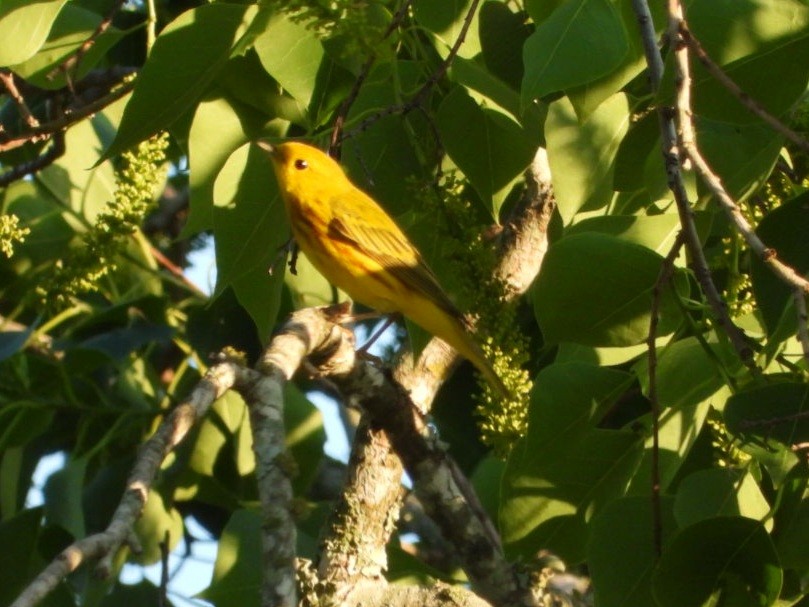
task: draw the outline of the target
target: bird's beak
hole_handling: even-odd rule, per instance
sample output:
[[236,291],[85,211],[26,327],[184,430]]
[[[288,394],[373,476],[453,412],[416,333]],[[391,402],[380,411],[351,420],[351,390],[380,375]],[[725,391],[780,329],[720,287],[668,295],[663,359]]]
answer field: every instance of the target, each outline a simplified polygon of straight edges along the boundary
[[256,140],[256,145],[268,153],[271,157],[275,155],[276,149],[272,144],[265,140]]

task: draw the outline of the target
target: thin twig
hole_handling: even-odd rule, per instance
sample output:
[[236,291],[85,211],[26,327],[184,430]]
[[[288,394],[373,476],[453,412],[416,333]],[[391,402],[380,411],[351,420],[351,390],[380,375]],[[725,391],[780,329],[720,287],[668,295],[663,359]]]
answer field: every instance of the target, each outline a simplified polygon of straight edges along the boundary
[[150,251],[155,260],[165,269],[182,283],[189,288],[189,290],[198,295],[205,295],[193,282],[189,280],[182,268],[177,265],[157,248],[153,245],[150,246]]
[[125,4],[126,0],[116,0],[116,1],[88,39],[81,44],[78,49],[46,75],[47,80],[54,80],[61,72],[65,75],[68,87],[72,92],[73,88],[73,81],[78,71],[79,66],[82,59],[102,34],[108,30],[116,13]]
[[65,145],[65,137],[64,132],[55,132],[52,138],[52,145],[45,153],[30,161],[14,166],[0,176],[0,187],[6,187],[11,183],[43,169],[52,164],[62,156],[63,156],[66,150]]
[[801,345],[805,362],[807,363],[807,369],[809,369],[809,316],[807,313],[806,294],[802,289],[794,288],[793,295],[797,316],[797,322],[798,326],[797,333],[797,338]]
[[157,12],[154,0],[146,0],[147,11],[146,28],[147,39],[146,41],[147,55],[150,53],[156,39]]
[[31,128],[35,128],[39,126],[39,122],[29,109],[23,97],[16,86],[14,79],[14,74],[9,70],[4,68],[0,70],[0,81],[3,85],[17,106],[19,112],[25,123]]
[[809,153],[809,142],[764,109],[762,105],[753,98],[733,81],[721,67],[713,61],[704,48],[688,27],[687,23],[683,18],[679,25],[679,32],[683,40],[690,48],[711,76],[727,89],[752,113],[759,117],[774,130],[790,140],[805,151]]
[[102,577],[109,576],[112,566],[112,558],[122,545],[136,541],[133,534],[133,525],[141,514],[151,488],[163,462],[172,449],[181,442],[191,428],[205,413],[213,402],[232,386],[241,381],[253,381],[255,373],[229,361],[223,361],[210,369],[184,402],[167,415],[153,435],[141,448],[128,480],[125,492],[106,530],[75,542],[61,552],[23,591],[10,607],[33,607],[54,590],[64,577],[73,572],[86,560],[100,559],[95,572]]
[[464,41],[478,6],[480,0],[472,0],[464,20],[459,34],[447,56],[435,71],[415,93],[407,103],[390,106],[367,117],[356,127],[341,137],[343,141],[357,133],[363,132],[382,118],[396,114],[406,115],[418,107],[435,84],[437,84],[446,73]]
[[163,607],[169,606],[168,597],[169,569],[169,547],[170,533],[168,529],[164,532],[164,537],[159,545],[161,557],[160,583],[158,588],[157,607]]
[[4,141],[0,139],[0,152],[5,152],[22,146],[28,143],[32,143],[52,137],[56,133],[64,130],[70,126],[102,110],[130,92],[134,86],[134,80],[122,81],[119,86],[106,95],[95,100],[86,105],[71,109],[71,111],[62,114],[54,120],[40,125],[24,133]]
[[683,233],[679,232],[669,252],[662,262],[658,276],[652,291],[652,301],[650,313],[650,326],[647,340],[648,354],[648,398],[651,404],[652,434],[653,441],[651,466],[653,535],[654,552],[658,559],[662,553],[662,533],[661,492],[659,462],[659,429],[660,407],[657,392],[657,378],[656,374],[657,362],[656,340],[659,317],[659,310],[664,285],[670,284],[674,269],[674,263],[684,243]]
[[[361,68],[351,90],[338,109],[331,135],[329,149],[329,154],[336,159],[340,159],[340,145],[343,139],[342,135],[345,121],[349,111],[359,94],[361,88],[368,76],[377,58],[375,54],[371,54]],[[412,0],[405,0],[392,18],[382,37],[383,41],[387,39],[403,20],[407,13]]]
[[[681,173],[681,153],[672,109],[661,107],[658,112],[662,137],[662,146],[668,183],[676,203],[686,247],[689,253],[695,276],[702,288],[718,322],[730,339],[741,360],[754,374],[758,373],[750,348],[743,333],[730,318],[727,307],[713,281],[696,228],[693,212]],[[658,91],[662,77],[662,59],[655,40],[655,35],[646,0],[633,0],[633,7],[639,12],[637,16],[647,62],[650,67],[650,82],[653,92]],[[685,137],[691,137],[690,106],[683,105],[687,100],[688,92],[681,90],[688,87],[686,82],[678,81],[678,114],[685,119]],[[669,33],[675,53],[685,51],[685,46],[676,44],[678,28],[676,16],[680,10],[678,1],[669,0]]]
[[688,98],[683,90],[689,88],[690,76],[687,47],[682,38],[683,24],[682,10],[678,0],[670,0],[671,12],[670,33],[675,50],[675,64],[680,91],[678,95],[678,114],[682,132],[680,140],[681,151],[688,159],[703,181],[708,187],[748,246],[771,270],[776,276],[793,289],[800,290],[804,293],[809,293],[809,282],[792,267],[780,261],[775,250],[770,248],[759,238],[754,229],[744,216],[738,204],[725,189],[720,179],[713,171],[698,149]]

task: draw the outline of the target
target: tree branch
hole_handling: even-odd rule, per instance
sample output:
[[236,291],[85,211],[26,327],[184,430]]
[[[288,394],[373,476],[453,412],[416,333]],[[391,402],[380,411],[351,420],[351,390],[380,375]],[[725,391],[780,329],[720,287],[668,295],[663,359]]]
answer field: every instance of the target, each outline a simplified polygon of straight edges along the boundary
[[190,429],[206,412],[212,403],[236,383],[249,378],[251,372],[230,361],[223,361],[211,367],[186,400],[167,415],[152,437],[142,446],[127,482],[126,490],[106,530],[75,542],[59,554],[26,588],[10,607],[33,607],[54,590],[64,577],[76,570],[83,562],[94,559],[101,559],[96,569],[98,575],[106,577],[110,574],[112,558],[122,545],[133,541],[133,525],[140,516],[162,462],[175,446],[180,443]]
[[[687,91],[690,87],[690,68],[688,58],[688,47],[682,37],[684,31],[688,31],[685,25],[679,0],[670,0],[670,36],[675,49],[675,63],[679,88],[677,107],[681,132],[680,142],[683,152],[726,213],[731,223],[742,236],[748,246],[770,269],[774,274],[794,291],[809,295],[809,282],[789,265],[780,261],[775,250],[767,247],[744,216],[738,204],[729,194],[700,152],[697,144]],[[796,308],[798,312],[799,335],[806,330],[805,319],[801,317],[800,308]]]
[[14,79],[14,73],[3,67],[0,71],[0,81],[3,85],[14,102],[17,106],[19,112],[25,123],[31,128],[35,128],[39,126],[39,122],[29,109],[23,97],[17,88]]
[[[376,60],[376,55],[371,54],[361,68],[351,90],[341,104],[336,114],[335,120],[330,139],[329,155],[339,160],[344,124],[351,107],[355,101]],[[412,0],[404,0],[399,8],[392,18],[382,37],[382,41],[386,40],[397,28],[407,14]]]
[[774,130],[788,139],[805,151],[809,153],[809,142],[764,109],[760,104],[733,81],[722,68],[713,61],[702,46],[700,42],[693,34],[683,18],[679,25],[679,33],[683,40],[693,52],[711,76],[732,93],[742,105],[765,122]]
[[65,59],[61,64],[57,66],[46,75],[47,80],[54,80],[60,72],[65,74],[68,87],[73,91],[72,77],[69,72],[73,71],[73,77],[77,73],[81,60],[104,32],[108,30],[116,13],[125,4],[126,0],[116,0],[105,17],[101,20],[92,34],[79,46],[77,50]]
[[40,125],[14,137],[4,138],[0,137],[0,152],[5,152],[22,146],[28,143],[34,143],[46,139],[76,123],[102,110],[130,92],[134,86],[134,79],[120,82],[119,86],[107,94],[88,103],[71,109],[52,121]]
[[406,115],[421,105],[432,87],[445,75],[463,43],[476,11],[480,0],[472,0],[458,36],[446,57],[439,66],[416,92],[407,103],[390,106],[367,117],[356,127],[341,137],[340,141],[350,137],[357,133],[363,132],[382,118],[396,114]]
[[661,264],[659,274],[652,291],[652,303],[650,313],[650,326],[647,341],[648,365],[648,396],[651,406],[652,430],[653,443],[652,448],[652,470],[651,487],[653,526],[653,537],[655,553],[658,559],[662,553],[662,531],[661,492],[659,462],[659,428],[660,406],[657,393],[657,347],[656,343],[659,318],[659,309],[664,287],[670,284],[674,269],[674,263],[684,243],[682,231],[677,236],[673,245]]
[[30,161],[14,166],[0,176],[0,187],[5,187],[13,182],[23,178],[28,175],[35,173],[49,166],[65,154],[65,139],[64,132],[56,132],[53,136],[52,145],[45,153]]
[[[730,318],[727,307],[713,281],[698,235],[691,206],[682,176],[680,150],[673,112],[669,108],[660,107],[658,113],[662,138],[662,147],[668,182],[676,203],[686,247],[690,256],[695,275],[707,298],[717,321],[729,337],[741,360],[754,373],[758,373],[750,348],[743,333]],[[656,36],[646,0],[632,0],[641,32],[647,63],[650,67],[650,81],[653,92],[658,91],[662,77],[662,58],[655,42]],[[689,82],[678,81],[678,111],[680,116],[690,116],[690,104],[688,106]],[[679,4],[670,0],[669,35],[677,30],[676,12],[680,10]],[[680,127],[686,130],[682,137],[691,137],[691,121]],[[672,44],[675,54],[685,49]]]

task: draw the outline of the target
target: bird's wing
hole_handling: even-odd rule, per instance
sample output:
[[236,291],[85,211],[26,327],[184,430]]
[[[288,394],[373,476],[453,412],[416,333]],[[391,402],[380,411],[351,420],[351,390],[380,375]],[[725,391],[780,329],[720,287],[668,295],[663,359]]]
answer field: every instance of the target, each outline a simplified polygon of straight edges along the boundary
[[344,242],[350,243],[366,255],[373,259],[412,290],[423,294],[440,308],[454,316],[461,317],[460,312],[441,288],[433,272],[426,264],[419,253],[396,224],[376,203],[370,200],[363,200],[358,212],[356,205],[349,205],[342,201],[334,201],[332,207],[334,214],[329,223],[329,235]]

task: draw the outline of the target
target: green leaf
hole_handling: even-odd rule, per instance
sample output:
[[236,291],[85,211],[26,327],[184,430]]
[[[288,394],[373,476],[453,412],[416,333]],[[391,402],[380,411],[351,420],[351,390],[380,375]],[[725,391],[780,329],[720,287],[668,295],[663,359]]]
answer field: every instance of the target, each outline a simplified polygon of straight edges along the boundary
[[41,0],[35,3],[28,0],[4,0],[0,6],[0,40],[5,41],[0,48],[0,66],[9,66],[23,62],[35,54],[45,41],[52,26],[60,11],[67,0]]
[[[776,48],[787,41],[806,37],[809,24],[809,7],[800,0],[691,0],[687,6],[687,19],[692,30],[713,59],[720,65],[726,65],[740,58],[769,49]],[[741,22],[745,27],[738,27]]]
[[[650,112],[639,120],[631,124],[626,135],[620,142],[615,157],[613,184],[616,191],[629,192],[638,190],[644,187],[644,173],[642,169],[646,158],[650,157],[655,150],[660,151],[660,129],[658,115],[654,112]],[[656,160],[662,164],[661,151]]]
[[583,560],[590,518],[612,498],[622,495],[641,455],[641,441],[633,432],[601,429],[596,426],[613,401],[632,381],[631,375],[621,372],[578,363],[550,365],[538,374],[532,391],[527,435],[513,450],[508,461],[502,485],[502,504],[499,518],[504,541],[510,554],[534,555],[540,548],[550,550],[569,562]]
[[299,255],[296,264],[297,274],[285,273],[285,285],[289,290],[292,297],[294,309],[314,306],[329,305],[341,301],[345,301],[349,299],[346,295],[332,286],[319,272],[304,255]]
[[[689,26],[708,54],[744,92],[760,103],[767,110],[777,116],[783,115],[805,90],[809,69],[809,7],[799,0],[695,0],[689,3],[687,14]],[[694,61],[692,65],[693,109],[696,114],[724,122],[742,124],[760,121],[751,113],[703,68],[700,62]],[[671,99],[674,91],[673,70],[667,69],[662,89],[667,99]]]
[[788,446],[809,442],[809,385],[802,382],[783,382],[756,387],[735,393],[728,401],[724,413],[728,429],[739,435],[749,437],[757,437],[764,440],[775,439]]
[[[53,79],[48,77],[54,69],[63,64],[70,56],[74,54],[85,41],[91,38],[103,19],[101,15],[71,3],[64,6],[53,25],[47,40],[33,57],[14,67],[14,72],[26,79],[29,83],[44,89],[54,90],[67,86],[68,82],[67,75],[61,69]],[[95,38],[92,46],[83,54],[76,70],[71,69],[68,73],[72,83],[80,80],[102,59],[109,49],[123,37],[124,33],[111,25],[101,34]]]
[[697,607],[722,604],[739,607],[772,605],[779,595],[783,578],[774,547],[766,531],[758,521],[740,517],[717,517],[700,521],[678,532],[665,549],[653,578],[653,590],[655,598],[661,607]]
[[[227,446],[232,445],[235,436],[243,426],[248,425],[248,413],[244,402],[237,392],[229,391],[214,402],[209,413],[201,423],[195,439],[194,445],[188,460],[188,467],[196,473],[207,476],[214,476],[218,460],[222,457],[232,456],[239,452],[235,449],[226,451]],[[252,471],[255,466],[254,460],[251,465],[241,466],[237,463],[231,469],[243,468],[238,471],[246,474]]]
[[[805,275],[809,269],[809,239],[805,238],[809,230],[809,193],[804,193],[768,213],[761,221],[756,229],[756,233],[768,247],[777,252],[777,259],[789,265],[800,275]],[[770,335],[774,333],[792,295],[792,289],[776,276],[764,262],[755,256],[752,261],[751,274],[753,289],[765,327]],[[793,332],[798,323],[793,315],[784,329]]]
[[34,179],[51,193],[53,197],[79,217],[79,222],[71,221],[82,232],[90,224],[94,223],[99,213],[105,209],[108,203],[114,199],[115,187],[115,176],[112,164],[108,162],[100,162],[99,152],[104,145],[95,126],[107,120],[107,113],[96,116],[90,120],[80,122],[68,130],[65,135],[65,147],[71,152],[62,156],[49,166],[37,173]]
[[569,223],[577,212],[583,209],[590,210],[603,207],[612,197],[612,189],[614,160],[621,141],[626,133],[630,122],[629,106],[625,95],[619,93],[603,103],[584,123],[580,123],[570,101],[564,98],[552,103],[549,108],[545,129],[549,162],[559,211],[565,224]]
[[[676,478],[677,474],[698,438],[706,417],[711,407],[721,411],[730,392],[723,378],[743,368],[733,352],[721,357],[722,350],[717,344],[710,344],[711,354],[707,353],[701,343],[693,336],[672,343],[658,350],[656,373],[658,401],[662,409],[659,424],[658,478],[662,489],[666,490]],[[631,495],[647,495],[650,490],[653,460],[651,426],[650,418],[646,415],[642,420],[648,429],[643,459],[629,489]],[[648,395],[648,357],[644,356],[636,365],[634,369],[644,393]],[[719,368],[720,364],[727,367],[722,374]],[[732,361],[721,360],[732,355]],[[683,383],[683,377],[689,377],[688,383]]]
[[568,227],[565,232],[565,236],[588,232],[597,232],[615,236],[627,242],[631,242],[645,247],[661,255],[666,255],[671,248],[680,229],[679,217],[676,213],[644,216],[632,215],[609,215],[586,218]]
[[312,30],[301,23],[292,20],[283,13],[278,13],[271,18],[265,31],[256,38],[254,47],[265,70],[285,89],[304,106],[309,106],[315,88],[317,76],[324,54],[323,45]]
[[[278,122],[287,121],[305,127],[307,126],[306,108],[299,102],[283,92],[279,84],[265,70],[255,52],[249,52],[245,55],[232,57],[217,78],[216,83],[221,89],[225,98],[232,102],[236,108],[243,104],[254,110],[253,114],[265,120],[268,116],[279,118]],[[248,113],[242,110],[242,114]]]
[[536,151],[536,146],[519,125],[499,112],[481,108],[461,87],[454,89],[442,102],[437,115],[438,128],[449,155],[470,181],[483,200],[488,203],[526,169]]
[[[801,97],[806,88],[809,77],[809,35],[804,34],[801,38],[787,42],[773,49],[740,59],[722,68],[731,79],[748,95],[773,116],[783,117]],[[734,94],[704,69],[699,61],[695,61],[692,75],[694,95],[693,111],[699,116],[736,124],[760,123],[760,119],[738,100]],[[806,26],[809,33],[809,22]]]
[[[783,500],[776,514],[776,531],[774,538],[782,566],[786,569],[792,568],[801,571],[804,575],[809,568],[809,553],[806,549],[806,538],[809,533],[809,500],[805,499],[807,485],[805,476],[806,470],[805,465],[795,467],[799,469],[798,474],[793,474],[787,489],[787,498]],[[787,505],[783,502],[792,502]]]
[[294,492],[299,495],[304,494],[320,469],[318,465],[323,457],[323,449],[326,439],[326,434],[321,413],[313,403],[289,381],[285,386],[284,401],[284,424],[286,431],[286,438],[285,443],[300,472],[291,479]]
[[455,58],[449,71],[449,76],[451,80],[466,87],[468,92],[479,105],[488,105],[495,104],[505,112],[509,113],[516,120],[521,119],[521,111],[518,93],[511,89],[508,85],[488,71],[480,61],[471,59]]
[[246,510],[235,510],[224,529],[218,544],[211,585],[198,596],[209,601],[220,607],[259,607],[262,564],[261,560],[261,519],[257,513]]
[[5,403],[0,410],[0,453],[11,447],[24,446],[47,431],[53,422],[54,416],[54,408],[45,408],[39,403],[35,401],[20,400],[12,403]]
[[[442,41],[444,45],[439,45],[439,52],[443,56],[453,45],[459,37],[466,18],[471,0],[443,0],[439,2],[432,0],[413,0],[412,5],[415,18],[418,23],[437,35],[438,39]],[[476,11],[473,17],[465,39],[459,50],[458,57],[470,58],[478,54],[481,49],[479,34],[480,28],[479,23],[480,11]]]
[[[525,13],[515,12],[505,3],[490,0],[483,3],[480,9],[480,35],[483,62],[490,73],[514,90],[518,92],[523,76],[522,49],[532,30],[525,20]],[[516,103],[519,107],[519,98]]]
[[[737,125],[700,118],[696,122],[699,147],[704,157],[714,172],[718,175],[729,194],[738,202],[743,201],[762,186],[770,174],[780,152],[784,138],[769,127],[760,124],[744,125]],[[699,180],[698,183],[700,195],[703,200],[713,194]]]
[[[262,340],[269,337],[280,306],[280,295],[284,272],[282,246],[290,237],[280,197],[266,153],[253,144],[246,144],[238,149],[230,156],[217,177],[214,189],[214,231],[218,272],[216,293],[220,293],[227,287],[232,287],[239,301],[255,322]],[[270,276],[270,267],[275,271]]]
[[481,460],[476,467],[470,479],[473,487],[480,500],[481,504],[492,519],[496,520],[498,515],[500,504],[502,482],[505,471],[505,463],[499,457],[489,456]]
[[78,343],[75,347],[87,350],[93,350],[103,353],[111,359],[121,362],[128,356],[142,347],[148,345],[168,345],[175,333],[175,329],[164,324],[154,323],[139,317],[134,317],[127,326],[114,328],[104,332],[96,334]]
[[86,536],[86,530],[82,505],[82,500],[87,464],[87,460],[83,458],[69,460],[64,467],[49,476],[44,488],[46,518],[50,524],[58,524],[75,538],[82,538]]
[[125,110],[116,138],[104,153],[104,159],[116,155],[171,125],[194,106],[227,62],[233,49],[259,9],[254,5],[247,6],[234,4],[215,3],[203,5],[185,12],[166,27],[159,35],[146,62],[137,79],[135,88]]
[[152,490],[149,494],[145,507],[141,516],[135,524],[134,530],[139,539],[142,551],[134,555],[138,563],[145,564],[152,564],[160,561],[162,552],[160,546],[161,542],[166,542],[170,553],[183,537],[183,531],[184,527],[182,517],[178,510],[168,504],[160,493]]
[[[674,508],[674,513],[678,526],[682,528],[715,516],[739,516],[762,521],[770,511],[770,507],[750,471],[714,468],[698,471],[684,478],[678,488]],[[772,528],[772,519],[764,524],[769,532]]]
[[43,508],[32,508],[24,510],[18,514],[0,522],[0,545],[7,547],[0,551],[0,601],[4,605],[9,605],[26,586],[44,563],[37,553],[37,543],[41,533],[41,525],[43,513]]
[[[592,579],[595,603],[601,607],[658,607],[652,595],[652,578],[655,562],[653,531],[654,523],[650,499],[644,496],[623,498],[612,502],[594,518],[588,549],[588,566]],[[672,513],[673,499],[664,496],[660,503],[663,546],[667,544],[676,527]]]
[[[587,232],[564,238],[551,245],[543,262],[543,268],[533,287],[532,295],[535,314],[547,343],[567,341],[594,346],[628,346],[640,343],[648,337],[652,292],[657,279],[663,257],[646,248],[606,234]],[[665,335],[674,329],[680,318],[677,307],[666,290],[661,307],[661,319],[658,335]]]
[[[188,236],[213,228],[214,186],[218,174],[232,153],[259,133],[265,119],[260,114],[225,97],[212,96],[199,104],[195,113],[189,135],[189,155],[190,171],[189,178],[190,214],[189,219],[183,229],[183,235]],[[216,145],[211,145],[212,136],[216,139]]]
[[551,93],[564,90],[594,81],[619,66],[629,50],[627,36],[620,18],[613,4],[607,0],[570,0],[555,10],[548,19],[542,22],[528,39],[523,48],[523,61],[525,68],[522,84],[522,102],[524,106]]
[[[374,123],[373,127],[353,133],[343,144],[342,161],[354,184],[362,189],[378,202],[394,217],[412,209],[413,205],[412,190],[406,184],[413,179],[418,183],[431,179],[430,168],[421,161],[419,141],[425,141],[433,136],[415,111],[404,118],[398,115],[387,116]],[[399,61],[380,64],[371,71],[349,112],[347,124],[354,126],[369,114],[402,102],[402,91],[413,91],[420,81],[422,65],[414,62]],[[352,132],[352,128],[347,126],[346,133]]]
[[[621,90],[646,68],[645,56],[641,38],[637,33],[638,29],[637,20],[632,0],[617,0],[617,5],[624,28],[629,34],[627,38],[629,49],[619,66],[598,79],[577,87],[565,90],[580,119],[585,120],[604,101]],[[656,3],[649,3],[652,14],[656,32],[660,33],[666,21],[664,4]],[[652,117],[657,125],[656,116],[652,112]]]
[[[714,342],[708,342],[708,352],[702,342],[695,337],[688,337],[672,343],[659,351],[656,370],[657,388],[658,399],[662,406],[680,409],[693,407],[703,402],[709,401],[714,403],[717,409],[721,410],[724,405],[725,391],[719,392],[726,385],[724,377],[733,377],[744,368],[733,351]],[[635,369],[644,392],[648,393],[648,374],[647,359],[643,359]],[[685,376],[690,380],[686,384],[682,383]]]

